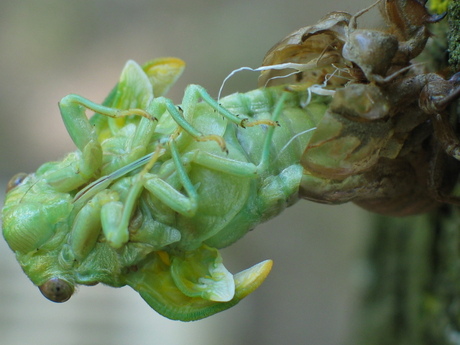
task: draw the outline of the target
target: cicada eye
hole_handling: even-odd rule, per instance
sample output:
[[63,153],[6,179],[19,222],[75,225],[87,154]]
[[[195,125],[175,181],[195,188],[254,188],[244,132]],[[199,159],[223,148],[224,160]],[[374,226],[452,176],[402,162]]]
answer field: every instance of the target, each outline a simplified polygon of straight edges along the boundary
[[23,181],[28,175],[29,174],[23,173],[17,173],[10,179],[7,185],[6,190],[7,193],[14,188],[20,185]]
[[46,298],[54,302],[60,303],[68,300],[72,295],[74,291],[74,287],[70,284],[62,279],[56,278],[52,278],[39,287],[40,291]]

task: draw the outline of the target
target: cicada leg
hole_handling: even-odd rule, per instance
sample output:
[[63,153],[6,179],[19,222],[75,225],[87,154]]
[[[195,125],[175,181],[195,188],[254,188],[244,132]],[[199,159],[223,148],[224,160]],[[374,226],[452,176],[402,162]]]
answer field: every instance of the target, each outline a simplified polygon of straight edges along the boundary
[[[150,61],[141,68],[137,63],[130,61],[125,66],[118,84],[105,101],[103,105],[111,108],[124,109],[135,108],[146,109],[155,96],[161,96],[174,84],[183,71],[185,64],[182,60],[174,58],[162,58]],[[139,117],[119,117],[113,118],[104,114],[98,113],[89,120],[98,132],[98,138],[102,145],[104,156],[101,174],[108,175],[130,164],[145,155],[157,123],[143,116],[139,122]],[[124,131],[129,128],[128,123],[136,125],[135,132]]]
[[242,127],[248,127],[255,126],[263,124],[272,126],[276,126],[276,122],[264,120],[250,120],[247,118],[242,119],[238,116],[233,114],[225,108],[220,105],[216,100],[214,100],[202,86],[192,84],[187,87],[184,93],[183,101],[182,105],[184,109],[184,116],[186,119],[193,114],[193,108],[200,98],[206,103],[232,123],[236,124]]
[[[219,105],[200,87],[191,86],[184,97],[184,116],[171,101],[165,98],[157,98],[153,100],[148,108],[148,112],[160,115],[167,111],[180,127],[171,135],[166,145],[172,157],[173,165],[168,165],[170,171],[163,171],[163,175],[168,176],[172,175],[176,176],[179,183],[171,184],[168,180],[157,174],[149,172],[150,168],[159,156],[158,152],[154,154],[149,164],[137,175],[136,180],[133,184],[124,205],[120,202],[108,203],[102,210],[104,219],[103,224],[104,233],[114,247],[120,247],[129,239],[127,230],[130,218],[134,210],[135,203],[142,189],[147,189],[151,194],[173,210],[184,216],[191,217],[195,215],[198,205],[198,191],[189,178],[185,164],[194,163],[212,170],[221,172],[235,176],[250,178],[256,177],[259,169],[252,163],[224,157],[212,150],[198,148],[192,149],[182,154],[176,146],[176,141],[181,132],[185,131],[197,141],[217,140],[221,148],[226,146],[224,140],[221,136],[213,134],[206,136],[191,125],[187,118],[191,112],[196,111],[192,108],[197,101],[196,97],[204,97],[206,103],[210,104],[212,108],[226,115],[227,119],[241,124],[241,120]],[[270,143],[270,134],[267,134],[266,144]],[[271,124],[276,122],[263,120],[263,123]],[[269,151],[270,146],[266,145],[265,153]],[[269,156],[262,159],[264,165]],[[273,125],[268,132],[271,133],[274,129]],[[184,194],[179,191],[182,187],[185,192]],[[143,126],[139,125],[138,129],[142,131]],[[222,133],[226,130],[224,126]]]
[[460,141],[457,136],[448,117],[446,113],[440,112],[432,116],[432,120],[434,128],[436,138],[441,146],[448,155],[460,161]]
[[140,173],[135,176],[125,201],[109,203],[102,208],[101,215],[103,232],[110,245],[116,248],[120,247],[128,241],[129,237],[128,226],[139,196],[144,187],[155,197],[175,211],[186,216],[191,216],[196,212],[197,204],[197,192],[195,188],[188,177],[180,157],[175,146],[174,139],[168,143],[174,163],[173,169],[179,176],[180,181],[185,190],[186,195],[181,193],[169,183],[155,174],[149,172],[152,167],[158,159],[166,151],[158,144],[156,150]]
[[128,226],[138,199],[141,192],[142,193],[144,176],[147,171],[151,169],[158,159],[164,152],[164,149],[160,146],[157,146],[157,148],[148,162],[141,172],[135,176],[132,185],[129,190],[126,199],[124,203],[120,201],[109,202],[104,205],[101,210],[101,215],[102,229],[106,239],[112,247],[119,248],[129,240],[129,235]]
[[[176,212],[187,217],[193,217],[196,213],[198,206],[198,193],[197,188],[190,179],[185,164],[189,166],[192,163],[214,171],[244,178],[256,178],[269,164],[269,155],[271,141],[275,127],[271,126],[266,133],[264,148],[260,162],[257,166],[250,162],[235,159],[230,151],[230,158],[220,155],[216,152],[196,148],[181,154],[176,145],[176,134],[172,135],[167,144],[174,164],[162,170],[162,176],[176,176],[180,184],[172,183],[158,174],[149,172],[160,153],[156,152],[153,156],[150,163],[138,174],[124,205],[120,203],[109,204],[103,208],[103,212],[107,212],[103,222],[104,232],[107,238],[116,239],[108,241],[115,247],[120,247],[129,239],[127,230],[130,218],[133,212],[135,203],[142,188],[146,189],[156,198]],[[275,123],[283,109],[284,97],[282,96],[275,107],[271,122]],[[182,116],[178,123],[191,127],[191,131],[196,131]],[[185,192],[184,194],[179,191],[182,187]],[[162,101],[158,105],[165,105]]]
[[150,114],[141,109],[134,109],[122,110],[106,107],[92,102],[80,96],[71,94],[63,98],[59,104],[64,123],[70,136],[81,153],[81,159],[77,160],[73,163],[56,171],[52,172],[45,176],[46,181],[60,192],[74,190],[95,176],[101,167],[102,163],[102,149],[96,132],[88,120],[85,113],[87,109],[91,110],[109,117],[119,118],[134,115],[142,116],[150,120],[154,119]]
[[174,162],[174,166],[178,174],[180,181],[188,196],[186,197],[180,193],[173,187],[157,175],[153,174],[145,174],[145,188],[167,205],[180,214],[191,217],[195,214],[197,206],[197,193],[196,188],[192,183],[189,178],[183,162],[194,163],[212,170],[225,173],[234,176],[238,176],[248,178],[253,178],[257,176],[257,167],[252,163],[234,160],[201,150],[197,149],[186,153],[181,156],[177,150],[176,145],[173,141],[169,144]]
[[[272,125],[267,131],[264,141],[264,144],[260,161],[257,168],[258,172],[261,173],[267,169],[270,162],[270,147],[272,143],[272,140],[276,126]],[[280,115],[281,115],[288,91],[285,91],[280,97],[277,101],[272,114],[272,120],[271,120],[274,124],[278,125],[278,120]]]
[[102,223],[101,210],[108,204],[119,204],[119,197],[117,193],[109,190],[109,188],[101,191],[97,194],[83,206],[77,214],[73,223],[68,242],[70,251],[63,250],[63,253],[67,253],[63,257],[65,262],[71,264],[76,260],[84,260],[94,247],[100,234],[101,224]]
[[187,195],[185,196],[172,186],[155,174],[149,174],[145,173],[142,178],[142,182],[144,186],[149,192],[175,211],[183,215],[192,216],[195,214],[197,208],[198,198],[197,190],[190,180],[176,148],[175,142],[172,138],[168,144],[170,149],[175,169],[178,175],[180,182],[184,188]]
[[[161,89],[166,89],[166,82],[176,80],[171,76],[158,80],[153,80],[155,73],[162,74],[165,68],[173,74],[180,74],[181,70],[179,67],[171,66],[171,62],[163,61],[147,65],[148,75],[136,62],[130,61],[125,66],[118,84],[106,100],[104,105],[99,105],[80,96],[71,94],[63,98],[59,104],[63,121],[70,135],[80,152],[76,155],[76,159],[70,160],[68,164],[55,169],[50,169],[43,174],[46,181],[59,191],[65,192],[76,189],[95,176],[101,169],[103,162],[102,155],[110,152],[110,141],[106,144],[109,148],[102,148],[100,143],[112,136],[110,123],[101,123],[109,118],[120,119],[133,115],[142,117],[134,137],[127,141],[122,157],[110,157],[109,166],[104,172],[106,175],[134,161],[145,154],[145,147],[150,139],[150,134],[153,127],[153,116],[144,110],[151,101],[153,94],[152,88],[154,84]],[[86,117],[85,110],[91,110],[97,113],[90,120]],[[120,91],[127,89],[133,91],[128,93]]]
[[189,85],[185,91],[181,107],[177,107],[171,100],[163,97],[157,98],[152,103],[149,112],[157,114],[162,113],[166,110],[180,127],[180,130],[186,132],[197,141],[216,141],[223,151],[227,151],[226,145],[224,140],[221,136],[214,134],[203,134],[192,125],[192,119],[195,114],[195,108],[199,101],[201,99],[213,109],[229,121],[243,127],[253,126],[263,124],[274,126],[277,124],[273,122],[264,120],[258,121],[250,121],[246,118],[242,119],[229,111],[223,107],[210,96],[204,88],[198,85]]
[[[145,179],[145,188],[175,211],[190,217],[195,214],[197,207],[197,192],[195,187],[190,180],[183,165],[183,161],[187,161],[207,168],[215,171],[219,171],[230,175],[248,178],[254,178],[267,169],[270,159],[269,155],[271,142],[278,118],[282,111],[285,97],[281,96],[274,109],[272,119],[264,122],[270,124],[264,140],[264,145],[260,162],[257,166],[253,163],[240,161],[220,156],[203,150],[197,149],[187,152],[181,157],[176,147],[174,139],[171,139],[169,143],[176,170],[182,185],[188,196],[187,198],[158,176],[152,174],[148,174]],[[230,121],[238,119],[227,110],[216,103],[214,106],[221,111],[228,113]],[[261,124],[260,120],[252,122]],[[188,121],[184,125],[189,126]]]

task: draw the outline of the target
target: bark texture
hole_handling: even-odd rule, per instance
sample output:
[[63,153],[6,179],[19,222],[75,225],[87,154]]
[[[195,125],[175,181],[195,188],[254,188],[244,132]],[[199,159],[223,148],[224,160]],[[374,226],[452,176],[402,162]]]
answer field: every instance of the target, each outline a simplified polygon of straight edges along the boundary
[[365,345],[404,345],[431,344],[435,345],[460,344],[460,213],[449,205],[436,213],[404,218],[375,217],[368,254],[368,284],[364,298],[356,344]]

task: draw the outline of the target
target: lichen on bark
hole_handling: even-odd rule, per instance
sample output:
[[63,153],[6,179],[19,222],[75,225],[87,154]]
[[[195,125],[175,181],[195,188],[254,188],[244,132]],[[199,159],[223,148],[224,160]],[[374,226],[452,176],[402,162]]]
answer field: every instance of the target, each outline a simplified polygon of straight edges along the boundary
[[460,1],[456,0],[452,0],[449,4],[448,15],[449,28],[448,33],[448,41],[449,59],[449,63],[452,69],[452,70],[456,72],[460,70]]

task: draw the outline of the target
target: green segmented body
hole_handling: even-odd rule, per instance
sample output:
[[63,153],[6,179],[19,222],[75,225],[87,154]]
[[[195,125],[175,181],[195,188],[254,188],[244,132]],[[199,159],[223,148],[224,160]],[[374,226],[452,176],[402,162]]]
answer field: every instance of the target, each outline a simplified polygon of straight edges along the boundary
[[[205,317],[230,307],[258,287],[270,270],[271,262],[266,261],[234,276],[227,271],[217,250],[237,240],[258,224],[276,215],[297,200],[303,171],[299,162],[311,135],[311,130],[326,111],[329,97],[314,95],[305,104],[308,93],[287,91],[284,87],[259,89],[243,94],[233,94],[220,100],[220,106],[203,93],[198,95],[205,100],[199,103],[194,95],[203,90],[197,86],[189,86],[180,109],[164,98],[153,98],[152,92],[166,90],[181,71],[173,71],[173,77],[158,81],[153,78],[173,69],[170,59],[157,63],[162,69],[150,72],[147,65],[142,69],[132,61],[128,63],[117,86],[104,103],[106,109],[74,95],[64,98],[60,105],[64,121],[71,136],[79,149],[61,161],[46,163],[33,174],[14,179],[3,209],[3,233],[25,272],[47,297],[58,302],[68,300],[76,284],[92,285],[100,282],[112,286],[130,285],[158,312],[172,319],[193,320]],[[83,111],[87,108],[100,112],[87,121]],[[114,108],[130,110],[120,116]]]

